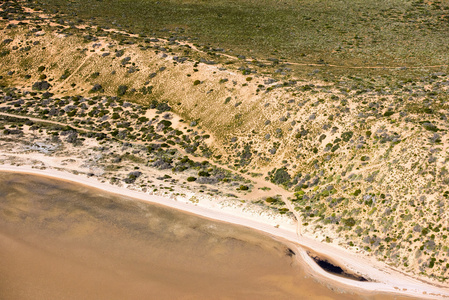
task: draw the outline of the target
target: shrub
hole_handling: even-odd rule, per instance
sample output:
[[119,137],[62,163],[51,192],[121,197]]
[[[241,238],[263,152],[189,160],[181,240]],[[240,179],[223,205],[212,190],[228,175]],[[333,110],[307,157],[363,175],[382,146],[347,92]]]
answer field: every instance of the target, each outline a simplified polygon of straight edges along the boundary
[[39,66],[38,68],[38,72],[41,72],[45,70],[47,68],[44,66]]
[[171,108],[167,103],[163,102],[156,104],[156,109],[161,112],[170,111],[171,109]]
[[73,109],[75,110],[72,110],[66,113],[68,117],[72,117],[76,115],[77,111],[77,109]]
[[435,132],[439,131],[439,130],[434,124],[427,122],[423,124],[423,127],[427,130]]
[[355,222],[354,218],[350,217],[351,218],[343,219],[342,220],[343,224],[348,227],[353,227],[355,225],[356,221]]
[[348,142],[349,142],[349,141],[352,137],[353,136],[353,132],[351,131],[346,132],[342,133],[341,138],[344,140],[342,141]]
[[162,120],[158,123],[160,124],[165,128],[171,126],[172,124],[172,122],[167,120]]
[[430,260],[429,264],[429,268],[433,268],[436,260],[436,258],[432,257]]
[[206,171],[199,171],[198,174],[198,176],[204,177],[208,177],[211,175]]
[[271,177],[271,181],[276,184],[289,185],[290,183],[291,177],[289,173],[287,171],[285,167],[282,168],[276,169],[275,169]]
[[276,201],[276,199],[272,197],[268,197],[268,199],[267,197],[265,201],[269,203],[272,203]]
[[335,145],[331,148],[331,152],[334,152],[339,149],[339,148],[340,147],[338,143],[337,145]]
[[129,173],[127,178],[124,179],[125,183],[131,184],[129,183],[134,183],[136,179],[142,175],[143,174],[139,171],[134,171]]
[[89,92],[91,93],[100,92],[104,92],[104,90],[100,84],[95,84],[91,89]]
[[60,77],[61,80],[67,79],[70,75],[70,72],[66,69],[62,75]]
[[197,178],[192,176],[191,176],[187,178],[188,183],[189,182],[193,182],[197,180]]
[[39,82],[35,82],[32,87],[33,90],[37,90],[42,91],[40,90],[45,90],[49,89],[51,85],[46,81],[41,81]]
[[47,99],[53,96],[54,94],[47,91],[46,93],[45,91],[42,95],[42,98],[45,99]]
[[199,80],[195,80],[193,84],[195,86],[200,84],[202,82]]
[[125,94],[128,89],[129,88],[125,85],[120,85],[118,88],[117,92],[118,96],[122,96],[125,95]]
[[124,65],[128,64],[130,62],[131,58],[132,57],[127,56],[129,57],[126,57],[121,60],[121,64]]

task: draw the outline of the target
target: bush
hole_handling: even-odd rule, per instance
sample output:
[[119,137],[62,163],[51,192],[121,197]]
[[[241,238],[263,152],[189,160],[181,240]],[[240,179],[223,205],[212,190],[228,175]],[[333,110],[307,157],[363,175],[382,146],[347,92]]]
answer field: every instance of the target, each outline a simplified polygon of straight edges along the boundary
[[32,87],[33,90],[38,90],[40,91],[49,89],[51,85],[46,81],[41,81],[39,82],[35,82]]
[[95,84],[91,89],[89,92],[91,93],[100,92],[104,92],[104,90],[100,84]]
[[189,182],[193,182],[197,180],[197,178],[192,176],[191,176],[187,178],[188,183]]
[[206,171],[199,171],[198,174],[198,176],[204,177],[208,177],[211,175]]
[[163,126],[163,128],[166,128],[171,126],[172,124],[172,122],[167,120],[162,120],[158,123],[162,125],[160,126]]
[[426,122],[426,123],[423,124],[423,127],[427,130],[435,132],[439,131],[439,130],[434,124]]
[[351,218],[343,219],[342,221],[345,226],[349,227],[353,227],[355,225],[356,221],[355,222],[354,218],[350,217]]
[[8,50],[4,50],[0,51],[0,57],[3,57],[8,55],[9,53],[10,55],[10,50],[6,49]]
[[126,57],[121,60],[121,64],[124,65],[128,64],[130,62],[131,58],[132,57],[127,56],[129,57]]
[[156,104],[156,109],[161,112],[170,111],[171,109],[171,108],[167,103],[163,102]]
[[273,203],[277,201],[276,199],[272,197],[268,197],[265,201],[269,203]]
[[193,84],[195,86],[200,84],[202,82],[199,80],[195,80]]
[[127,178],[124,179],[125,183],[131,184],[129,183],[134,183],[136,179],[142,175],[143,174],[139,171],[134,171],[129,173]]
[[60,77],[61,80],[67,79],[70,75],[70,72],[66,69],[62,75]]
[[45,99],[47,99],[53,96],[54,94],[47,91],[46,93],[45,91],[42,95],[42,98]]
[[341,137],[345,142],[349,142],[349,141],[352,137],[353,136],[353,132],[351,131],[346,132],[342,133]]
[[436,258],[432,257],[430,260],[429,264],[429,268],[433,268],[436,261]]
[[118,88],[117,92],[118,96],[122,96],[125,95],[125,94],[128,89],[129,88],[125,85],[120,85]]
[[268,203],[275,205],[285,205],[285,203],[280,199],[273,197],[268,197],[264,200]]
[[285,167],[282,168],[278,169],[277,170],[276,168],[271,177],[271,181],[276,184],[287,185],[291,184],[290,183],[291,177],[289,173],[287,171]]

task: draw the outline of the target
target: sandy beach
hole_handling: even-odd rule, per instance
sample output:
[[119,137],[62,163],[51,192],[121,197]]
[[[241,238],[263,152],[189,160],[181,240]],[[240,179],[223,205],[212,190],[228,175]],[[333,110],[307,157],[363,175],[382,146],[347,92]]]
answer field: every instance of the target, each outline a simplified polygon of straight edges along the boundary
[[[285,240],[296,245],[296,252],[307,264],[310,274],[320,280],[328,281],[335,285],[357,290],[362,292],[393,293],[398,295],[415,297],[423,299],[444,299],[449,298],[449,289],[417,280],[393,270],[386,265],[371,258],[359,256],[332,245],[321,243],[305,236],[298,237],[296,231],[296,225],[288,223],[282,223],[267,216],[259,215],[233,207],[221,207],[215,202],[202,200],[197,203],[193,203],[182,197],[173,198],[158,196],[100,182],[96,179],[81,175],[77,175],[50,169],[41,170],[28,166],[19,166],[1,165],[0,171],[19,172],[47,176],[78,183],[117,194],[142,200],[191,213],[215,220],[241,225],[267,233],[273,237]],[[321,256],[330,258],[332,262],[336,263],[344,268],[369,280],[368,282],[357,281],[330,274],[317,265],[313,259],[307,254],[306,248],[310,248]]]

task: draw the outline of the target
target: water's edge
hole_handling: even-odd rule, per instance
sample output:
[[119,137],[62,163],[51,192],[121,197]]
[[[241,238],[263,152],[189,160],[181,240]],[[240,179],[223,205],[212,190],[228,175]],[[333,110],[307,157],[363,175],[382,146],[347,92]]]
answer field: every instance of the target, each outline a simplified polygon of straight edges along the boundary
[[[286,244],[256,230],[208,219],[126,197],[122,197],[79,184],[36,175],[0,172],[0,231],[1,235],[0,259],[7,261],[7,251],[14,244],[16,257],[22,242],[31,248],[27,250],[32,262],[33,251],[54,254],[40,257],[41,261],[54,259],[64,268],[77,269],[80,264],[89,265],[89,258],[99,259],[97,252],[102,252],[103,259],[99,267],[132,274],[141,274],[131,282],[104,272],[95,274],[112,283],[110,289],[120,286],[125,290],[132,290],[137,298],[148,293],[161,299],[179,296],[194,295],[197,299],[218,295],[222,297],[245,298],[249,295],[282,299],[300,298],[307,294],[307,299],[358,299],[353,290],[344,290],[328,284],[319,283],[303,270],[300,260]],[[75,265],[63,263],[63,258],[85,257]],[[17,274],[8,279],[8,270],[1,270],[4,282],[17,280]],[[158,261],[158,272],[150,272],[142,266],[154,265],[154,260]],[[117,298],[122,293],[112,293],[107,289],[101,289],[108,297]],[[12,288],[0,285],[0,296]],[[20,279],[21,283],[33,281],[31,275]],[[192,278],[204,283],[192,288]],[[170,286],[173,275],[176,279],[176,287]],[[114,261],[119,257],[121,269]],[[377,295],[370,295],[370,299],[378,299]],[[92,293],[99,293],[96,289],[91,288]],[[45,275],[38,272],[40,280]],[[50,249],[52,243],[58,247]],[[164,297],[167,290],[172,291]],[[21,240],[12,238],[21,236]],[[225,294],[232,290],[232,295]],[[46,246],[42,247],[43,239]],[[89,287],[87,280],[84,285]],[[29,267],[27,273],[32,273]],[[67,285],[67,279],[62,286]]]

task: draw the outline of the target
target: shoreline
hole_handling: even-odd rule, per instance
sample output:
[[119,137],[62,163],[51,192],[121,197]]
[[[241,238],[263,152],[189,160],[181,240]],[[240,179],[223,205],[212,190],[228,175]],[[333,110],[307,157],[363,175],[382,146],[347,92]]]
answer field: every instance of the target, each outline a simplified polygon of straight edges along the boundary
[[[281,239],[295,246],[295,254],[302,259],[304,266],[312,277],[316,278],[324,283],[328,282],[333,285],[343,287],[349,291],[356,290],[365,293],[391,293],[402,296],[418,297],[422,299],[449,299],[449,289],[421,281],[389,268],[386,264],[373,259],[373,257],[365,257],[351,253],[340,247],[319,242],[306,236],[297,236],[295,224],[281,224],[278,220],[270,219],[268,215],[264,216],[245,211],[237,207],[220,207],[219,203],[205,200],[194,203],[190,202],[186,197],[180,197],[160,196],[129,189],[102,182],[94,178],[51,169],[40,169],[26,166],[0,165],[0,172],[16,172],[56,178],[60,180],[73,182],[111,193],[140,200],[194,214],[209,219],[243,226],[260,231],[276,239]],[[308,248],[322,257],[327,258],[353,273],[367,278],[372,281],[362,282],[346,278],[326,272],[308,254]]]

